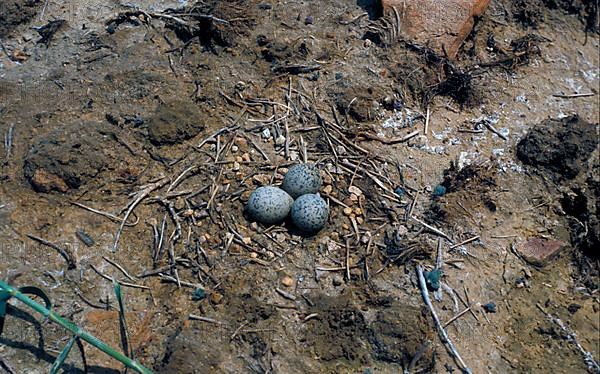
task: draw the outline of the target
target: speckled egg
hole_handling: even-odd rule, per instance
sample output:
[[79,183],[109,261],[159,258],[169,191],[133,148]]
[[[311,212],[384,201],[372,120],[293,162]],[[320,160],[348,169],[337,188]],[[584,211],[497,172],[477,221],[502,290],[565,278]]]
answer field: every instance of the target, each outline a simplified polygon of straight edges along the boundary
[[306,233],[315,233],[324,227],[328,219],[329,209],[327,203],[318,194],[306,194],[297,198],[293,204],[291,210],[291,217],[292,221],[297,228]]
[[271,186],[258,187],[252,194],[251,194],[246,206],[247,213],[256,221],[266,224],[275,224],[281,222],[286,218],[290,211],[293,203],[293,199],[288,193],[277,187]]
[[284,178],[281,188],[293,197],[294,199],[305,194],[313,194],[318,192],[322,184],[322,179],[318,168],[312,164],[301,163],[290,167]]

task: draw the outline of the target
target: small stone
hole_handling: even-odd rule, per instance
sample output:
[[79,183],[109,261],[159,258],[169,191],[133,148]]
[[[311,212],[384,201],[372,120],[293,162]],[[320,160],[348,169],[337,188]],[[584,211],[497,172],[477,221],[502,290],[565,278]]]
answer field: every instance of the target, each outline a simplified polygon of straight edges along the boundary
[[358,216],[357,218],[356,216],[356,222],[360,225],[362,225],[364,223],[364,219],[362,217]]
[[299,159],[299,155],[298,152],[294,151],[290,151],[289,156],[290,160],[293,161],[297,161]]
[[258,229],[258,224],[256,222],[252,222],[250,225],[250,229],[254,231],[257,231]]
[[497,311],[497,307],[495,303],[494,302],[490,302],[484,305],[483,304],[483,309],[488,313],[496,313]]
[[255,252],[251,252],[249,256],[251,258],[258,258],[258,254]]
[[240,169],[240,163],[236,161],[236,162],[233,163],[232,170],[235,171],[239,171]]
[[249,162],[251,161],[251,157],[249,153],[244,153],[241,157],[242,161],[245,162]]
[[281,135],[280,135],[276,138],[275,143],[276,145],[281,146],[285,144],[286,140],[285,136]]
[[332,193],[333,187],[330,185],[328,185],[323,188],[323,193],[326,195],[330,195]]
[[351,207],[347,207],[343,209],[343,211],[344,215],[348,216],[352,214],[352,209]]
[[330,175],[324,172],[322,178],[323,184],[327,185],[331,185],[333,182],[333,181]]
[[310,15],[306,17],[304,22],[306,26],[307,25],[312,25],[314,21],[313,17]]
[[221,303],[223,299],[223,295],[217,292],[213,292],[210,296],[210,301],[214,304],[219,304]]
[[231,150],[234,153],[238,152],[239,148],[237,145],[232,145]]
[[245,138],[241,137],[236,137],[234,141],[234,145],[240,150],[243,152],[247,150],[248,148],[248,142]]
[[281,283],[286,287],[291,287],[294,285],[294,281],[293,278],[289,277],[290,276],[286,276],[282,278]]
[[251,237],[244,237],[243,236],[242,241],[245,245],[250,245],[252,244],[252,240]]
[[423,135],[418,135],[408,141],[408,145],[411,147],[422,148],[426,146],[428,142],[428,140],[427,136]]
[[362,190],[361,189],[355,186],[351,186],[348,188],[348,192],[357,196],[359,196],[363,194]]
[[338,276],[337,275],[332,278],[332,282],[333,286],[337,287],[342,285],[343,283],[342,278]]
[[271,138],[271,133],[269,129],[267,128],[265,128],[262,132],[261,134],[263,138],[267,140]]
[[535,237],[536,238],[530,238],[526,241],[517,245],[516,248],[517,252],[522,256],[524,260],[533,265],[541,267],[546,266],[550,261],[556,257],[565,246],[563,242],[558,240]]
[[343,225],[342,223],[342,227],[344,230],[348,230],[350,228],[348,224],[344,223]]
[[359,207],[355,207],[354,210],[354,214],[358,215],[362,215],[363,213],[362,209]]

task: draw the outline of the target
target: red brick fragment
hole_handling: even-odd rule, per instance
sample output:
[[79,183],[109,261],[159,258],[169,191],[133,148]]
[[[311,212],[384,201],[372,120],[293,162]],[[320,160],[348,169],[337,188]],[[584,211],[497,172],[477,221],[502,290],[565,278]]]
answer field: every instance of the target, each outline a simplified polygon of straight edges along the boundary
[[427,45],[439,54],[444,54],[444,49],[450,58],[454,58],[462,44],[473,28],[475,17],[481,16],[489,4],[491,0],[382,0],[384,12],[395,20],[394,7],[400,18],[400,30],[403,37],[423,45]]

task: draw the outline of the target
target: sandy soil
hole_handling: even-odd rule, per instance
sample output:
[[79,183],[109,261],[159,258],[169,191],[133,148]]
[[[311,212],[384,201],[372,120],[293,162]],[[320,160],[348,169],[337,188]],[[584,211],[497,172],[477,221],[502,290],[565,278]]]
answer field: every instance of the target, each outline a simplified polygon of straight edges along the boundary
[[[34,285],[44,289],[54,302],[54,309],[117,348],[121,343],[113,285],[97,273],[148,289],[124,287],[131,342],[136,358],[157,372],[397,373],[407,369],[415,356],[419,356],[411,372],[450,372],[459,370],[439,338],[420,294],[415,264],[433,268],[439,237],[408,217],[408,213],[445,233],[442,300],[432,303],[444,323],[468,306],[472,308],[445,329],[472,372],[574,373],[589,370],[567,335],[538,306],[558,317],[574,331],[583,348],[600,359],[598,299],[598,86],[599,34],[585,30],[584,15],[516,1],[493,1],[453,64],[397,39],[380,45],[368,32],[382,22],[362,15],[370,2],[333,0],[314,2],[216,1],[207,6],[185,2],[62,2],[50,0],[47,5],[34,1],[11,1],[11,12],[0,13],[0,132],[5,135],[0,194],[0,277],[17,286]],[[270,228],[254,224],[244,216],[244,202],[256,186],[281,182],[285,169],[305,156],[321,168],[331,209],[328,226],[314,237],[302,237],[287,224]],[[13,300],[0,341],[0,361],[18,372],[46,372],[69,338],[65,332]],[[542,268],[530,265],[515,250],[532,237],[560,240],[565,248]],[[86,345],[89,372],[121,372],[122,365]],[[72,270],[56,251],[31,240],[28,235],[39,236],[69,251],[78,264]],[[116,235],[129,203],[142,195],[144,199],[136,206],[115,247]],[[45,43],[32,28],[65,19]],[[518,143],[536,127],[541,147],[524,146],[517,158]],[[64,372],[83,371],[81,356],[73,351]],[[546,133],[548,118],[573,130]],[[471,81],[462,92],[450,83],[467,76]],[[402,143],[393,141],[417,130],[419,134]],[[480,305],[495,303],[495,313],[486,312]],[[94,240],[90,247],[83,242],[80,231]],[[440,183],[447,189],[441,197],[434,193]],[[550,164],[539,153],[555,155]],[[199,287],[207,297],[192,297]],[[448,73],[449,65],[466,75]],[[130,278],[106,259],[120,265]],[[94,213],[81,205],[112,215]]]

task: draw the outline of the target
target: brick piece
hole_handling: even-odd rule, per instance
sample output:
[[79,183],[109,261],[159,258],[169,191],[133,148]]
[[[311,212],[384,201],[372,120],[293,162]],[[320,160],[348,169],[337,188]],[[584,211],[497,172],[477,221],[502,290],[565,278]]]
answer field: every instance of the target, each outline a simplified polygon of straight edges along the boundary
[[534,237],[536,238],[530,238],[526,241],[521,243],[516,246],[517,251],[526,261],[535,266],[542,267],[546,265],[565,247],[565,243],[558,240]]
[[393,8],[395,8],[400,17],[400,27],[401,35],[420,44],[427,45],[439,54],[443,54],[445,50],[450,58],[454,58],[463,42],[472,30],[475,17],[481,16],[489,4],[491,0],[382,0],[384,13],[395,18]]

